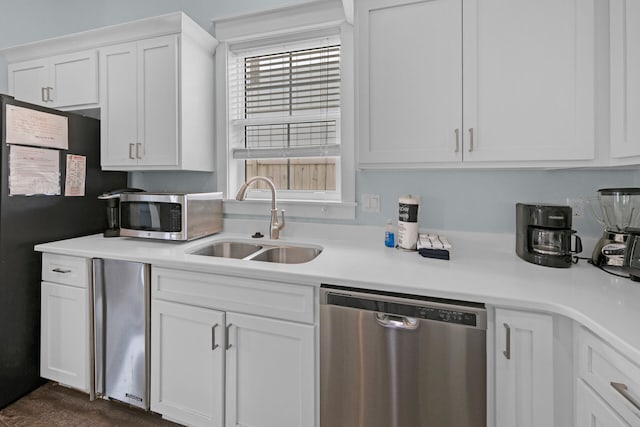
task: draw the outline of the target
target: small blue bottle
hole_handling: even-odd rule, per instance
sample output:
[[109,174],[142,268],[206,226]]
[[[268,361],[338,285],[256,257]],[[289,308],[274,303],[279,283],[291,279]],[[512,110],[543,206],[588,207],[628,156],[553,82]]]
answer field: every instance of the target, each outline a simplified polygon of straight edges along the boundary
[[386,223],[385,230],[385,246],[387,247],[391,247],[391,248],[395,247],[395,237],[394,228],[391,219],[388,219]]

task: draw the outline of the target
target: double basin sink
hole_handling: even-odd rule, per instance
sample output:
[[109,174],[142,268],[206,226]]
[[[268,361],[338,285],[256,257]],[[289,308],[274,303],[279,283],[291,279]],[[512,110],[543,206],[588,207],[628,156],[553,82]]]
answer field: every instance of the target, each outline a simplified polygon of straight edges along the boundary
[[193,251],[189,253],[195,255],[240,259],[275,263],[294,264],[305,263],[314,259],[322,252],[322,248],[314,246],[297,246],[286,244],[259,244],[235,241],[220,241]]

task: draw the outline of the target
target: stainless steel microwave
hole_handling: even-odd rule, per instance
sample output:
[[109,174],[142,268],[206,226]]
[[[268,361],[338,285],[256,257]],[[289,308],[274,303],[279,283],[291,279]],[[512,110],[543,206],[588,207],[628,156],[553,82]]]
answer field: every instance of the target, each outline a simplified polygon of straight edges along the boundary
[[120,196],[120,236],[182,241],[191,240],[220,232],[222,228],[223,215],[222,210],[222,193],[154,193],[141,192],[137,193],[125,193]]

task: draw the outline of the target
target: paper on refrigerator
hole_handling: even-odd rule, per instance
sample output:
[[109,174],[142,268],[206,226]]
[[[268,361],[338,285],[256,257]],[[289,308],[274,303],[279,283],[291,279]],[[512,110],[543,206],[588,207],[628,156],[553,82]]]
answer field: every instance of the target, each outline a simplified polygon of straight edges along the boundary
[[25,146],[11,145],[9,155],[9,195],[33,195],[37,194],[54,195],[60,195],[60,178],[59,151]]
[[85,196],[86,165],[86,156],[69,154],[66,157],[65,196]]
[[17,144],[60,149],[68,149],[68,117],[17,106],[13,105],[6,105],[6,135],[5,140],[7,144]]

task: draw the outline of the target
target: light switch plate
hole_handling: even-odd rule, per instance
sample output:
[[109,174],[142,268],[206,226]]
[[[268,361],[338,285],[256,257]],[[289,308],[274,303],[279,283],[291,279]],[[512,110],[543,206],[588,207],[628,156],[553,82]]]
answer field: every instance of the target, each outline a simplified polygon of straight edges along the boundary
[[369,194],[363,193],[361,197],[361,202],[362,212],[375,213],[380,213],[380,194]]

